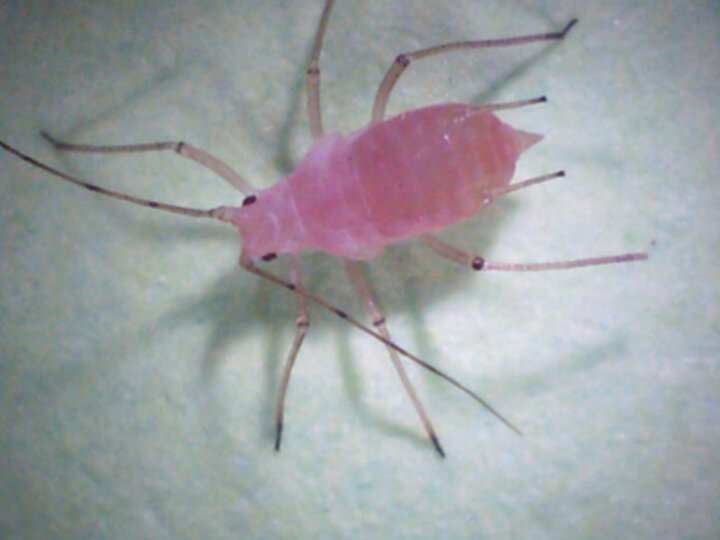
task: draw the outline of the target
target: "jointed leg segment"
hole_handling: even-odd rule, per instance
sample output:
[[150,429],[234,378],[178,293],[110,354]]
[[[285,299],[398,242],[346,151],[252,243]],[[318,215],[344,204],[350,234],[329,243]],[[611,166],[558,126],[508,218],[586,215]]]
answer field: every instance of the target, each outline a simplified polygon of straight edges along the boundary
[[162,151],[170,150],[185,158],[195,162],[211,170],[241,192],[248,195],[255,190],[250,184],[223,161],[200,149],[188,143],[180,141],[170,141],[129,145],[93,145],[66,143],[55,139],[45,132],[41,132],[42,136],[59,151],[65,151],[87,153],[136,153]]
[[[284,367],[278,391],[275,415],[276,437],[274,447],[276,451],[280,450],[283,427],[284,413],[284,405],[291,373],[295,363],[298,354],[310,325],[310,320],[308,311],[306,298],[300,295],[296,295],[296,307],[297,311],[296,324],[296,333]],[[296,257],[289,255],[285,257],[289,264],[292,284],[296,287],[304,288],[304,283],[302,274],[299,263]]]
[[[378,306],[368,281],[365,275],[362,263],[345,259],[345,266],[351,281],[362,302],[367,315],[379,333],[386,339],[390,341],[392,339],[388,330],[385,317]],[[387,345],[391,360],[406,392],[413,404],[428,436],[441,457],[446,456],[434,428],[399,358],[396,350]]]
[[480,256],[455,247],[445,242],[434,235],[427,235],[422,237],[423,243],[439,256],[456,264],[468,267],[477,271],[516,271],[520,272],[535,271],[558,270],[621,263],[648,259],[648,253],[633,253],[581,259],[534,263],[512,263],[489,261]]
[[366,326],[350,315],[334,306],[325,300],[294,284],[256,266],[250,256],[246,252],[241,252],[239,263],[245,270],[284,288],[333,313],[359,330],[383,343],[389,348],[438,376],[471,397],[507,426],[518,434],[522,434],[518,429],[480,396],[452,377],[398,345],[389,338]]
[[328,0],[325,5],[316,32],[311,59],[308,65],[306,73],[307,111],[309,120],[311,133],[314,140],[323,136],[323,130],[320,100],[320,81],[321,77],[319,64],[319,60],[322,48],[323,41],[331,11],[335,0]]
[[577,19],[573,19],[560,32],[556,32],[508,38],[459,42],[443,44],[412,52],[398,55],[384,77],[377,91],[372,111],[371,122],[379,122],[384,118],[386,107],[391,93],[400,77],[412,61],[453,51],[508,46],[537,42],[557,40],[562,40],[573,26],[577,23]]
[[[453,51],[509,46],[545,41],[562,40],[578,20],[573,18],[561,31],[508,38],[468,41],[449,43],[398,55],[384,77],[377,91],[372,110],[371,123],[383,120],[388,100],[397,82],[412,61]],[[324,133],[322,121],[320,98],[320,83],[321,75],[319,63],[324,38],[335,0],[327,0],[316,31],[311,58],[306,71],[307,109],[311,132],[314,139],[322,137]],[[484,106],[489,111],[516,108],[546,101],[544,97],[510,103]]]
[[[421,240],[424,244],[439,256],[456,264],[468,267],[477,271],[483,270],[510,271],[534,271],[557,270],[620,263],[648,259],[648,254],[643,252],[639,253],[630,253],[600,257],[596,257],[581,259],[533,263],[511,263],[486,261],[483,257],[463,250],[446,243],[435,235],[424,235]],[[564,170],[555,172],[514,183],[504,188],[498,189],[494,194],[494,198],[547,181],[565,176]]]

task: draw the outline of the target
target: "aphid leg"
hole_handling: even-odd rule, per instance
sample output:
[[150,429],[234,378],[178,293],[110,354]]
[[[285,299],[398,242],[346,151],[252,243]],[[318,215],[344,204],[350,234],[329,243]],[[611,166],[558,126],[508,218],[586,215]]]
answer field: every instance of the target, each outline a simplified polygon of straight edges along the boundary
[[220,208],[206,210],[173,205],[147,199],[137,197],[121,192],[104,188],[92,183],[81,180],[56,169],[20,151],[8,144],[0,140],[0,147],[13,154],[28,163],[49,173],[54,176],[93,192],[99,194],[145,207],[193,217],[200,217],[216,219],[223,221],[222,213]]
[[577,19],[571,19],[562,31],[556,32],[508,38],[459,42],[443,44],[412,52],[398,55],[384,77],[377,91],[372,111],[371,123],[378,122],[383,119],[389,97],[399,78],[412,61],[453,51],[508,46],[537,42],[557,40],[562,40],[573,26],[577,23]]
[[483,257],[457,248],[432,235],[422,236],[423,243],[440,256],[454,263],[465,266],[477,271],[483,270],[510,271],[538,271],[568,269],[582,267],[621,263],[648,259],[648,253],[630,253],[599,257],[571,260],[535,263],[510,263],[486,261]]
[[294,284],[256,266],[251,258],[246,252],[242,251],[240,256],[239,263],[245,270],[292,292],[296,295],[301,296],[341,318],[362,332],[381,342],[398,353],[436,375],[471,397],[518,435],[522,434],[519,429],[503,416],[479,395],[471,390],[454,378],[413,354],[386,337],[366,326],[350,315],[325,300]]
[[172,150],[182,157],[195,162],[211,170],[241,192],[247,194],[255,191],[251,185],[228,165],[219,159],[206,152],[195,147],[188,143],[181,141],[170,141],[129,145],[97,145],[75,144],[58,141],[44,131],[40,134],[54,146],[56,150],[63,151],[87,153],[136,153]]
[[322,137],[323,133],[320,99],[320,77],[319,60],[322,48],[323,41],[331,11],[334,4],[334,0],[328,0],[325,5],[317,28],[311,58],[306,71],[307,109],[311,133],[314,140]]
[[[366,313],[373,325],[384,338],[391,341],[392,339],[387,327],[386,320],[378,306],[361,262],[345,260],[346,269],[355,290],[361,299]],[[406,392],[413,404],[428,436],[441,457],[446,456],[430,419],[425,410],[395,350],[387,346],[392,362]]]
[[[299,351],[309,328],[310,322],[306,298],[300,295],[295,295],[297,312],[296,323],[296,332],[291,349],[288,355],[283,371],[278,391],[275,415],[276,436],[274,447],[276,451],[280,450],[283,427],[284,413],[284,405],[291,373]],[[288,255],[284,258],[287,260],[290,270],[292,284],[297,287],[304,288],[304,282],[299,262],[295,256]]]

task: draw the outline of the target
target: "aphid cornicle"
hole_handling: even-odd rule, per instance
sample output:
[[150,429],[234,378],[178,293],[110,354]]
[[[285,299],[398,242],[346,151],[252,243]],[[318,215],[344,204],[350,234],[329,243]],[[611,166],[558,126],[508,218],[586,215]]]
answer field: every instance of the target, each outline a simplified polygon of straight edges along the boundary
[[[399,55],[391,65],[376,93],[370,125],[348,135],[324,132],[320,106],[320,54],[334,0],[327,0],[316,32],[311,59],[307,69],[307,110],[314,144],[295,171],[284,180],[266,189],[256,190],[226,163],[183,141],[116,146],[98,146],[64,143],[42,133],[57,150],[104,153],[123,153],[171,150],[208,168],[246,195],[241,206],[222,206],[207,211],[157,202],[102,188],[59,171],[0,141],[0,146],[29,163],[60,178],[100,194],[147,207],[193,217],[210,218],[235,225],[243,241],[240,263],[244,269],[293,292],[297,301],[296,333],[279,385],[275,417],[275,449],[279,451],[283,427],[284,405],[291,372],[309,326],[308,301],[323,307],[386,345],[393,365],[429,437],[440,456],[445,455],[434,428],[405,371],[400,355],[422,366],[471,396],[514,431],[520,431],[473,391],[394,342],[366,278],[361,261],[377,257],[387,245],[417,238],[439,256],[477,270],[536,271],[618,263],[646,259],[647,253],[633,253],[545,263],[493,263],[441,241],[433,233],[471,217],[499,197],[522,188],[565,175],[561,171],[510,184],[519,156],[543,137],[518,130],[502,122],[493,112],[545,102],[545,97],[492,105],[440,104],[406,112],[384,121],[386,104],[398,79],[412,61],[453,51],[562,40],[577,21],[573,19],[561,31],[510,38],[450,43]],[[305,289],[297,254],[315,249],[343,259],[351,281],[375,330]],[[288,281],[255,265],[258,258],[268,262],[279,256],[288,262],[290,277]]]

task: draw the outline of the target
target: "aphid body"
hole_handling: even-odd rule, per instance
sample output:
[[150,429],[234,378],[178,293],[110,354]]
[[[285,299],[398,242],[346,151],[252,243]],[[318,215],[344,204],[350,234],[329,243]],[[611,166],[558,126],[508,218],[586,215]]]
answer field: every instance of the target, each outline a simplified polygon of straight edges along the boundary
[[[400,355],[437,375],[476,400],[510,428],[520,432],[473,390],[394,343],[360,262],[378,256],[385,246],[417,237],[438,256],[477,270],[533,271],[574,268],[646,259],[645,252],[542,263],[494,263],[445,243],[432,234],[471,217],[500,196],[565,174],[561,171],[510,184],[519,155],[543,137],[512,128],[497,118],[492,112],[545,102],[544,97],[493,105],[441,104],[407,112],[384,121],[385,108],[395,84],[412,61],[457,50],[468,50],[561,40],[577,21],[572,19],[562,31],[509,38],[448,43],[399,55],[388,70],[376,93],[370,124],[346,136],[324,132],[320,107],[320,52],[334,0],[327,0],[316,33],[312,55],[307,70],[307,109],[314,144],[295,171],[284,180],[267,189],[257,190],[223,161],[187,143],[178,141],[116,146],[98,146],[60,142],[44,134],[57,150],[102,153],[149,152],[171,150],[208,168],[246,195],[241,207],[222,206],[208,210],[175,206],[111,190],[76,178],[43,163],[0,140],[0,147],[33,165],[71,183],[96,193],[142,206],[192,217],[211,218],[235,225],[244,241],[239,263],[245,270],[295,293],[297,310],[295,338],[286,361],[278,391],[275,415],[275,449],[279,451],[283,426],[284,404],[291,373],[310,323],[308,301],[321,306],[386,345],[394,368],[428,436],[440,456],[444,455],[438,436],[400,360]],[[355,290],[373,327],[369,327],[306,289],[297,255],[315,249],[342,258]],[[280,255],[288,264],[291,276],[287,280],[256,265],[255,260],[271,260]]]
[[253,259],[269,254],[296,254],[306,250],[321,250],[333,255],[354,259],[368,259],[379,255],[385,246],[437,231],[471,217],[495,199],[499,189],[508,185],[513,175],[516,161],[525,149],[540,140],[541,136],[514,129],[481,108],[463,104],[442,104],[408,112],[386,121],[372,124],[347,136],[334,133],[320,138],[294,172],[282,182],[259,192],[253,202],[240,207],[222,207],[222,217],[236,226],[243,240],[243,247]]

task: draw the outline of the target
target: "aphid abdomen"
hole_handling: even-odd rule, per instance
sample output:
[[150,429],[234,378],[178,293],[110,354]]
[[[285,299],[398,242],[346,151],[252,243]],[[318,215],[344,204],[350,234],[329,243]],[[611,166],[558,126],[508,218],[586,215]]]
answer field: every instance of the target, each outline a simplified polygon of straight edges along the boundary
[[493,201],[493,190],[508,184],[513,176],[516,162],[522,152],[540,140],[542,136],[517,130],[500,121],[496,116],[475,106],[463,104],[443,104],[407,112],[384,122],[372,125],[350,137],[351,143],[348,158],[358,175],[362,177],[363,197],[370,215],[369,220],[388,244],[439,230],[469,218]]

